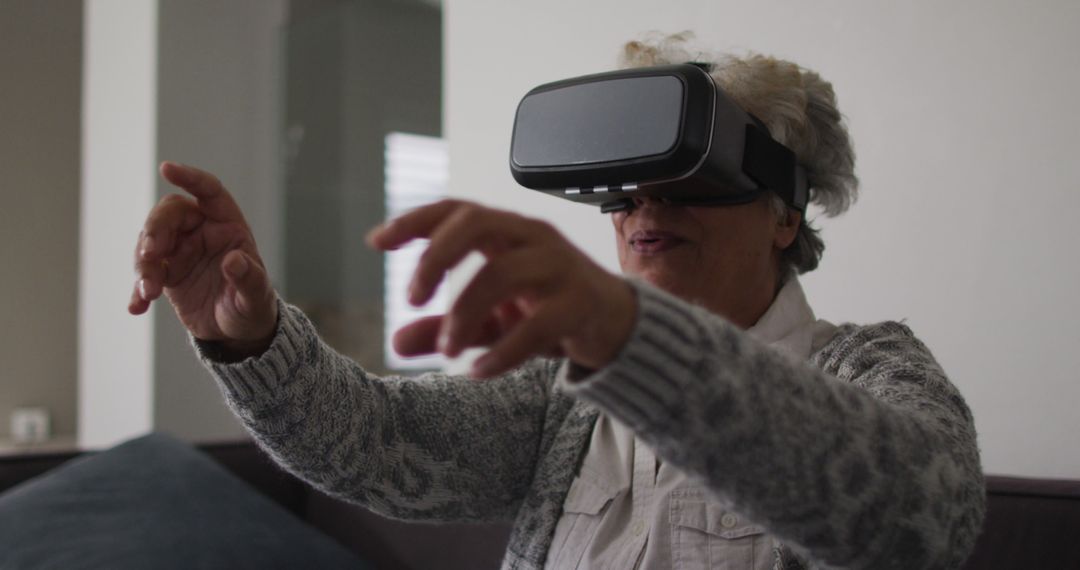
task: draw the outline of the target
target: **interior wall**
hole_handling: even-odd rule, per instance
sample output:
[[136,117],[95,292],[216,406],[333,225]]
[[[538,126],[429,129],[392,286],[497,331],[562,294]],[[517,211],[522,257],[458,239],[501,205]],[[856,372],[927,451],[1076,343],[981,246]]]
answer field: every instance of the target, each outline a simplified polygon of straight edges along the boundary
[[[43,404],[53,412],[55,432],[80,435],[80,444],[97,448],[149,429],[165,430],[191,440],[223,439],[243,433],[210,377],[195,359],[185,334],[166,303],[157,303],[150,317],[130,317],[124,310],[132,281],[130,250],[139,227],[155,200],[172,190],[156,174],[157,163],[166,159],[194,164],[215,172],[228,185],[248,217],[275,285],[283,286],[284,227],[280,186],[285,148],[280,143],[282,82],[281,33],[289,8],[287,0],[229,2],[161,0],[132,7],[106,1],[65,2],[49,1],[0,3],[0,170],[6,175],[0,185],[0,262],[11,270],[0,281],[0,317],[9,325],[0,334],[0,439],[6,435],[11,407]],[[313,9],[334,5],[379,12],[378,22],[359,12],[346,21],[354,42],[340,92],[354,99],[344,115],[353,123],[374,123],[377,128],[436,134],[440,128],[438,57],[423,59],[440,45],[438,8],[412,2],[297,2]],[[371,185],[375,202],[359,204],[372,223],[341,218],[340,224],[354,239],[381,217],[381,160],[374,177],[360,179],[356,173],[372,174],[357,161],[342,163],[337,175],[347,177],[347,194]],[[370,110],[356,95],[389,71],[398,96],[382,92]],[[381,303],[381,280],[365,274],[378,257],[350,264],[348,285],[362,279]],[[87,123],[83,144],[84,230],[80,241],[80,115]],[[382,148],[342,137],[334,142],[351,156]],[[92,42],[83,50],[83,5],[94,14]],[[83,52],[94,55],[85,93],[80,87]],[[84,339],[81,373],[77,373],[76,330]],[[404,53],[398,58],[373,57],[389,45]],[[380,67],[365,77],[354,69],[373,60]],[[417,20],[426,28],[419,41],[409,40]],[[89,421],[77,428],[77,407]],[[302,64],[315,68],[324,63],[316,58]],[[75,305],[81,295],[82,319]]]
[[70,436],[76,428],[76,314],[78,273],[80,94],[82,58],[82,3],[62,0],[46,0],[31,2],[0,2],[0,174],[0,308],[0,393],[0,439],[9,436],[11,411],[18,406],[44,406],[52,412],[53,432]]
[[364,234],[385,218],[385,138],[394,131],[437,136],[441,131],[441,13],[437,7],[410,0],[353,0],[346,2],[298,2],[290,5],[290,22],[285,45],[284,128],[288,141],[282,176],[285,186],[284,238],[285,297],[305,311],[328,344],[375,371],[383,371],[384,258],[364,244]]
[[[215,173],[228,187],[248,219],[273,282],[287,300],[316,309],[331,305],[337,318],[326,323],[313,312],[324,336],[340,328],[343,350],[363,345],[364,362],[381,362],[382,259],[362,244],[365,231],[383,218],[382,141],[390,129],[436,135],[440,129],[439,76],[440,15],[438,9],[412,2],[357,0],[345,2],[302,2],[299,11],[288,0],[240,0],[224,4],[210,0],[160,0],[158,74],[157,159],[191,163]],[[154,333],[154,427],[193,440],[224,439],[244,434],[240,424],[225,405],[219,389],[195,356],[169,304],[156,302]],[[157,196],[176,191],[158,179]],[[378,55],[388,49],[395,57]]]
[[1080,50],[1080,4],[1063,0],[1029,3],[986,1],[884,3],[853,0],[813,3],[682,0],[673,2],[553,0],[536,4],[490,0],[448,1],[445,6],[445,129],[450,145],[450,193],[548,219],[605,266],[617,270],[610,223],[597,211],[518,188],[508,172],[507,153],[515,105],[528,89],[546,81],[614,68],[620,45],[649,31],[695,30],[700,45],[741,54],[752,49],[796,61],[816,70],[833,83],[856,146],[862,195],[851,212],[837,219],[817,218],[828,248],[820,268],[802,280],[818,316],[835,322],[904,319],[935,353],[973,409],[987,472],[1072,478],[1080,474],[1080,454],[1074,451],[1080,420],[1073,408],[1080,395],[1075,349],[1080,306],[1075,294],[1080,275],[1074,252],[1075,218],[1080,211],[1079,114],[1074,112],[1080,81],[1073,55]]
[[[223,3],[211,0],[160,0],[158,74],[157,161],[172,160],[194,165],[215,173],[235,197],[251,227],[273,282],[280,276],[281,204],[278,176],[279,79],[279,39],[287,11],[286,0],[238,0]],[[171,306],[163,301],[154,304],[154,428],[196,441],[228,439],[245,433],[236,418],[226,407],[220,390],[204,367],[199,363]],[[159,197],[177,190],[158,177],[156,190]]]
[[150,430],[153,426],[153,314],[134,318],[126,312],[134,282],[133,257],[134,241],[154,201],[157,36],[158,2],[123,3],[110,0],[84,0],[80,216],[79,229],[79,287],[78,444],[85,448],[104,447]]

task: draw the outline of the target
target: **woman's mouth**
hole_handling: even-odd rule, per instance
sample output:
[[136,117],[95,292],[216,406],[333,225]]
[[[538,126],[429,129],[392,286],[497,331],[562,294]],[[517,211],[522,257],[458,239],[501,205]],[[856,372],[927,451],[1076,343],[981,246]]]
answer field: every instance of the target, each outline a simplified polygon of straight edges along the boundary
[[654,254],[663,252],[676,247],[686,242],[683,238],[673,233],[659,230],[638,230],[631,234],[629,241],[632,251],[642,254]]

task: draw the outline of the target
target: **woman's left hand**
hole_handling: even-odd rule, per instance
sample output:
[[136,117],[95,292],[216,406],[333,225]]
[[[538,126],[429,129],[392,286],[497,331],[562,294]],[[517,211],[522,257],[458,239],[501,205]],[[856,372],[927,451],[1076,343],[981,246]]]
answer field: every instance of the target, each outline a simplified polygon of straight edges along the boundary
[[595,264],[549,224],[509,212],[492,209],[468,202],[447,200],[414,210],[372,230],[367,237],[368,244],[377,249],[392,250],[418,237],[431,240],[411,280],[407,296],[412,304],[421,305],[429,301],[449,270],[473,251],[481,253],[487,261],[470,281],[445,315],[421,319],[396,332],[393,347],[405,356],[441,352],[453,358],[469,347],[486,346],[491,348],[473,364],[472,376],[485,379],[507,371],[536,355],[564,355],[577,364],[594,370],[609,364],[629,337],[636,318],[636,295],[628,282]]

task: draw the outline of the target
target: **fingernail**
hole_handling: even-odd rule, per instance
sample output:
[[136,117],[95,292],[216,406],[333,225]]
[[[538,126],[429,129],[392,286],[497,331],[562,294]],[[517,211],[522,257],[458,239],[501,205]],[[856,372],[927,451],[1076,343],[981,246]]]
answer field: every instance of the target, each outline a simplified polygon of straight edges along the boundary
[[419,306],[422,301],[422,297],[420,287],[415,280],[410,283],[408,291],[408,299],[410,303],[415,306]]
[[448,331],[444,330],[439,333],[437,340],[437,350],[442,353],[447,354],[447,350],[449,347],[449,335]]
[[144,239],[143,244],[142,255],[145,256],[149,254],[154,252],[157,244],[155,238],[152,236],[148,236]]
[[400,246],[384,246],[376,244],[376,236],[381,234],[388,230],[394,223],[394,220],[389,220],[370,229],[365,236],[365,243],[369,246],[375,249],[379,249],[387,251],[394,251],[400,249]]
[[146,285],[146,279],[139,279],[138,286],[140,297],[145,301],[149,300],[148,297]]

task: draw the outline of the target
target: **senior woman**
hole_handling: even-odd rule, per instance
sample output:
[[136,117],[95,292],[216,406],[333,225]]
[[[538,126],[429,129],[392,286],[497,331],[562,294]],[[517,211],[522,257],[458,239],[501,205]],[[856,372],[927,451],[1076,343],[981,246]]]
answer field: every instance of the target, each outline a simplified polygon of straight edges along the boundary
[[[418,378],[376,377],[322,343],[308,318],[274,294],[242,213],[216,178],[193,168],[166,162],[161,174],[196,199],[168,195],[150,214],[137,246],[138,279],[129,310],[137,315],[165,293],[232,407],[261,446],[279,463],[319,488],[394,518],[431,521],[515,521],[503,568],[956,568],[971,549],[984,512],[982,478],[971,412],[924,345],[901,323],[835,326],[814,317],[796,275],[815,268],[824,246],[812,226],[772,194],[743,205],[694,207],[637,197],[630,208],[611,215],[624,277],[607,273],[544,222],[455,200],[420,208],[371,231],[369,245],[387,251],[419,237],[431,239],[407,292],[413,304],[428,301],[446,273],[472,251],[484,254],[486,263],[443,316],[421,320],[396,333],[394,345],[402,354],[444,353],[452,356],[471,346],[488,347],[467,378],[430,373]],[[775,139],[793,149],[808,173],[811,200],[836,215],[854,198],[853,153],[830,85],[813,72],[763,56],[716,60],[712,74],[732,99],[763,121]],[[627,44],[624,63],[639,66],[690,60],[676,38],[652,44]]]

